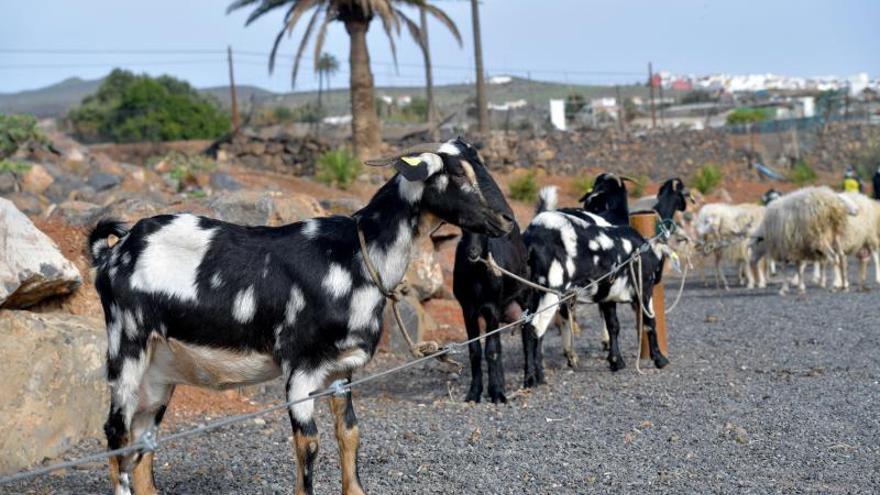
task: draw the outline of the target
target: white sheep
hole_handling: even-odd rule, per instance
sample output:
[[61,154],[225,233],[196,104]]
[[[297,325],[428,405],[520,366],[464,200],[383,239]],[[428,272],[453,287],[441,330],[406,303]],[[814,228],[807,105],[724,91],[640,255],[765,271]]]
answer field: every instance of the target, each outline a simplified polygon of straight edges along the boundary
[[[867,288],[867,268],[870,258],[874,258],[875,270],[875,281],[880,285],[880,240],[880,204],[861,193],[848,192],[838,194],[844,201],[851,202],[858,210],[856,214],[848,216],[842,239],[842,250],[846,256],[854,255],[858,257],[860,262],[859,278],[860,286],[863,290]],[[835,267],[834,288],[846,290],[849,288],[848,271],[847,272],[848,262],[845,257],[839,268]]]
[[[761,223],[764,213],[764,206],[746,203],[735,205],[720,203],[712,203],[703,206],[699,212],[695,224],[696,233],[700,242],[707,246],[718,245],[710,252],[714,255],[716,285],[722,284],[728,290],[728,283],[721,267],[722,260],[727,260],[737,265],[741,284],[752,289],[755,285],[755,278],[750,265],[751,253],[750,237]],[[758,263],[758,283],[761,287],[765,284],[764,269],[764,259]]]
[[[771,203],[766,207],[763,221],[754,235],[751,260],[753,264],[765,256],[780,261],[796,263],[798,275],[798,292],[805,293],[804,272],[807,262],[816,261],[828,261],[839,267],[845,262],[842,244],[847,221],[847,214],[856,214],[857,208],[836,194],[829,187],[807,187],[790,193]],[[784,294],[788,291],[789,279],[784,276],[780,293]]]

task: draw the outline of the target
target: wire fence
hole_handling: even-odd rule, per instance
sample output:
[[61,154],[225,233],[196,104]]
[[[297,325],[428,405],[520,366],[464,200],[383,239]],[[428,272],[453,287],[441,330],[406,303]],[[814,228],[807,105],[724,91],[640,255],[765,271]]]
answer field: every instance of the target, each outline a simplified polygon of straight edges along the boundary
[[312,392],[309,396],[280,403],[249,413],[227,417],[223,419],[158,438],[155,427],[147,430],[133,443],[123,448],[95,453],[71,460],[18,473],[0,478],[0,485],[42,476],[60,470],[70,468],[116,456],[154,451],[165,445],[226,426],[242,422],[308,401],[333,395],[342,395],[356,387],[405,370],[442,356],[456,353],[474,342],[483,340],[493,335],[513,329],[525,323],[530,323],[535,316],[546,311],[555,310],[561,305],[572,299],[576,301],[581,294],[595,287],[604,280],[617,274],[631,265],[650,249],[651,243],[661,239],[665,241],[670,238],[672,232],[662,220],[658,225],[660,232],[643,243],[625,260],[617,263],[607,272],[584,286],[572,288],[554,303],[543,307],[539,307],[531,314],[527,310],[521,318],[475,337],[467,340],[448,344],[436,352],[352,381],[336,380],[328,387]]

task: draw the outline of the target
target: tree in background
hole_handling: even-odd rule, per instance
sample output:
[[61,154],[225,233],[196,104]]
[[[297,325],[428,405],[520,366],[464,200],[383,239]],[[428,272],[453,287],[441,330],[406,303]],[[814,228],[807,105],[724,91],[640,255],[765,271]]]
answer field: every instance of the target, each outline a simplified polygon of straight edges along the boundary
[[[432,139],[436,139],[438,134],[436,127],[437,122],[436,109],[433,90],[433,81],[431,57],[428,33],[427,14],[427,9],[420,7],[420,30],[419,45],[423,56],[425,67],[427,113],[426,118],[428,125],[430,134]],[[454,24],[447,26],[458,42],[461,47],[462,41],[456,26]],[[414,37],[416,33],[412,33]]]
[[317,61],[315,65],[315,69],[319,76],[318,101],[318,106],[322,108],[322,90],[324,86],[325,79],[328,91],[330,88],[330,79],[339,69],[339,62],[334,55],[327,53],[323,53]]
[[221,110],[218,102],[201,94],[186,82],[167,76],[155,78],[120,69],[114,69],[94,94],[86,97],[80,106],[69,111],[68,119],[77,138],[86,142],[108,141],[119,142],[159,141],[194,139],[214,139],[226,133],[230,126],[229,116]]
[[374,85],[366,39],[367,32],[372,20],[377,17],[382,23],[383,28],[390,42],[392,55],[396,64],[396,51],[393,34],[399,34],[401,22],[406,25],[418,43],[421,38],[419,27],[399,7],[409,6],[424,9],[456,34],[455,24],[442,10],[422,0],[235,0],[229,5],[227,12],[251,6],[253,10],[246,20],[246,26],[271,11],[281,8],[286,8],[283,25],[277,34],[269,57],[269,71],[273,71],[278,48],[284,33],[290,35],[299,20],[308,12],[313,10],[294,58],[292,77],[294,83],[305,47],[314,33],[315,38],[314,57],[316,63],[320,58],[327,30],[331,22],[336,21],[343,23],[350,39],[350,50],[349,54],[353,147],[358,158],[367,158],[378,152],[381,141],[379,122],[374,103]]
[[478,127],[479,133],[485,136],[489,131],[489,125],[488,102],[486,92],[486,86],[484,78],[484,72],[481,41],[481,32],[479,16],[479,0],[471,0],[473,32],[475,54],[476,76],[476,98],[478,121]]

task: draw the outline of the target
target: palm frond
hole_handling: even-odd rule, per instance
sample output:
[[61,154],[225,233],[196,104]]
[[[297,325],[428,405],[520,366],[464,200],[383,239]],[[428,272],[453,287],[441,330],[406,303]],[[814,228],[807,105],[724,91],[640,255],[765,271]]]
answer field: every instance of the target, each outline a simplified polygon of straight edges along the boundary
[[290,7],[285,15],[284,26],[279,31],[274,41],[269,57],[269,73],[272,74],[274,70],[275,60],[278,48],[279,48],[282,37],[288,31],[286,27],[294,11],[299,4],[295,4]]
[[423,7],[423,8],[436,19],[447,28],[458,42],[461,47],[462,45],[462,39],[459,31],[453,20],[442,10],[426,2]]
[[374,6],[374,10],[378,13],[383,25],[384,30],[388,39],[396,72],[399,73],[398,63],[396,51],[396,45],[394,41],[394,35],[400,33],[400,21],[397,14],[398,10],[392,8],[386,0],[371,0]]
[[395,9],[396,16],[403,20],[404,24],[408,29],[411,35],[414,40],[418,45],[423,52],[426,48],[423,43],[422,33],[420,26],[412,20],[404,13],[399,9]]
[[229,5],[226,10],[226,13],[229,14],[236,10],[247,6],[265,0],[236,0]]
[[310,37],[314,27],[321,12],[325,12],[325,24],[326,22],[326,15],[327,9],[318,8],[311,17],[298,47],[294,58],[294,62],[291,74],[291,84],[294,88],[297,74],[302,55]]
[[[315,38],[315,55],[316,71],[317,69],[317,62],[320,57],[329,24],[334,21],[336,16],[331,12],[329,6]],[[298,68],[299,60],[299,56],[298,54],[296,63],[293,70],[292,77],[295,79]],[[300,45],[300,49],[302,49],[304,45]]]
[[[290,2],[288,0],[264,0],[248,17],[245,22],[245,26],[249,25],[257,19],[267,13],[275,9],[283,6]],[[294,3],[298,3],[303,0],[294,0]]]

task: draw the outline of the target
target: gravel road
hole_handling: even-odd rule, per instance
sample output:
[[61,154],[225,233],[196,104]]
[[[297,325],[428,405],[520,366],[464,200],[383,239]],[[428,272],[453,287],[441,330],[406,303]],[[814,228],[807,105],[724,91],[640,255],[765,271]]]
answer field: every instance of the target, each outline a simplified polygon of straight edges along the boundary
[[[518,334],[504,338],[509,405],[463,404],[469,377],[433,362],[358,390],[355,395],[362,434],[359,469],[368,494],[436,493],[441,494],[502,493],[880,493],[880,341],[880,292],[833,294],[812,287],[806,296],[779,296],[772,290],[722,292],[689,282],[678,310],[668,316],[671,366],[659,372],[644,360],[645,376],[634,371],[635,336],[631,310],[620,307],[627,369],[611,374],[599,346],[597,311],[589,306],[579,313],[584,330],[576,344],[582,361],[577,371],[566,369],[557,331],[544,340],[548,383],[530,393],[517,392],[521,378],[521,352]],[[157,455],[157,483],[164,493],[292,493],[294,474],[288,418],[278,413],[169,446]],[[104,465],[94,464],[24,484],[0,487],[0,493],[108,493]],[[316,493],[340,493],[336,448],[326,404],[321,404],[319,426],[323,440],[316,478]],[[376,372],[399,362],[394,358],[380,355],[365,372]],[[268,403],[281,399],[280,384],[271,384],[260,398]],[[99,442],[85,442],[69,453],[73,456],[101,448]]]

